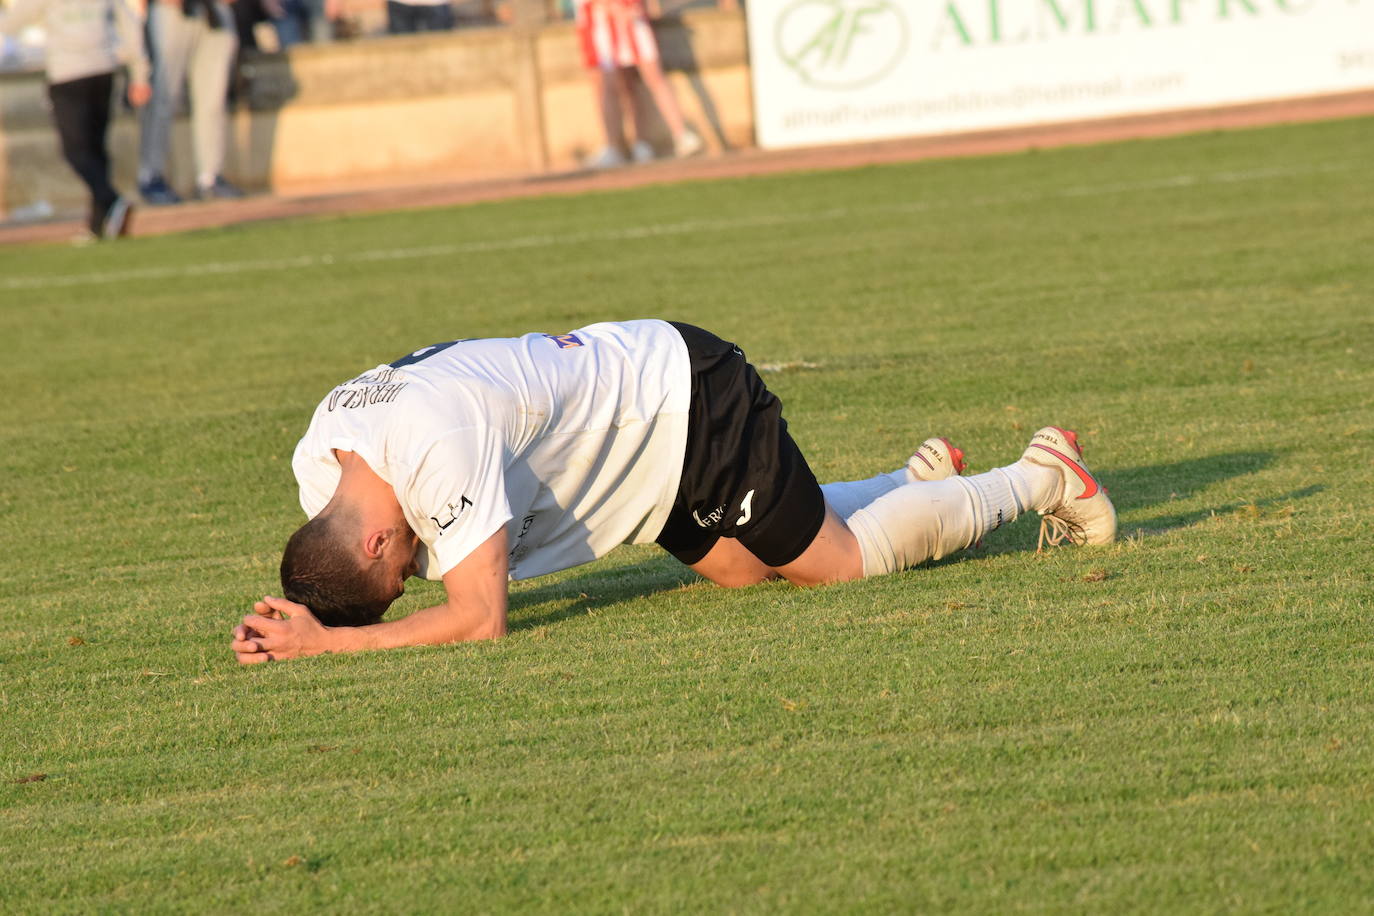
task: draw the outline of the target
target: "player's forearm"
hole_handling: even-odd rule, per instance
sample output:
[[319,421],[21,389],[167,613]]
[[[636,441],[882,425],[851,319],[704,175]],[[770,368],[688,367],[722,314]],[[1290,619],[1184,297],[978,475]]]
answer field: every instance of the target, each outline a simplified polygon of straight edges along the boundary
[[506,634],[506,611],[503,601],[499,607],[471,607],[455,608],[445,604],[423,609],[398,620],[360,627],[342,627],[330,629],[330,652],[352,652],[498,638]]

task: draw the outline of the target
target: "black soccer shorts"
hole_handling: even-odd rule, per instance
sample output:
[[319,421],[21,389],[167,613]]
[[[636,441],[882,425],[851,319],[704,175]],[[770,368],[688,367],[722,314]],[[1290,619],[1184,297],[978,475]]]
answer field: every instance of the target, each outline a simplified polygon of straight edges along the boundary
[[698,327],[672,322],[686,343],[691,367],[691,404],[682,475],[676,499],[657,543],[688,566],[702,560],[720,537],[735,538],[764,563],[774,568],[796,560],[814,539],[824,521],[826,506],[820,486],[801,452],[787,431],[780,400],[770,392],[738,346]]

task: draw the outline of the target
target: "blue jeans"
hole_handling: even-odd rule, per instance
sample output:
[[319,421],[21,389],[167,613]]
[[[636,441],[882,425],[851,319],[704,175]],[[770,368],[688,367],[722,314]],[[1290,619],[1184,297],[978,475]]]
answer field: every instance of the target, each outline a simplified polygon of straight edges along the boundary
[[437,5],[422,5],[398,2],[398,0],[387,0],[388,32],[394,34],[449,30],[455,27],[455,19],[452,7],[448,2]]
[[327,41],[330,37],[328,33],[329,22],[325,18],[323,0],[283,0],[283,17],[272,20],[280,46],[284,48],[300,43]]

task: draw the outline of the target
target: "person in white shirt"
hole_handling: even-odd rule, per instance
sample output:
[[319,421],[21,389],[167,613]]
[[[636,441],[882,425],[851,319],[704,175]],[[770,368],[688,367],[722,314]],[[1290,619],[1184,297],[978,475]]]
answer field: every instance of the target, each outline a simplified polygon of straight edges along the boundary
[[[948,555],[1031,508],[1045,516],[1051,543],[1104,544],[1115,538],[1116,518],[1111,501],[1084,466],[1074,433],[1051,426],[1038,431],[1018,463],[964,478],[962,452],[940,437],[926,440],[903,468],[865,480],[819,485],[781,417],[781,406],[737,346],[697,327],[657,319],[595,324],[569,333],[452,341],[428,346],[341,383],[321,401],[292,459],[308,521],[288,541],[280,568],[284,597],[265,596],[233,631],[231,647],[242,664],[318,654],[501,637],[506,631],[507,583],[588,563],[622,543],[658,543],[699,574],[723,586],[742,586],[780,577],[808,586],[891,572]],[[444,582],[446,601],[395,621],[381,619],[412,574]]]
[[97,238],[115,238],[129,234],[132,212],[129,201],[120,195],[111,182],[111,163],[107,145],[115,73],[121,66],[128,67],[128,101],[137,108],[150,100],[149,65],[143,42],[141,20],[124,0],[19,0],[8,10],[0,10],[0,34],[14,33],[30,24],[42,22],[46,34],[45,63],[48,92],[64,158],[87,186],[91,199],[87,228]]

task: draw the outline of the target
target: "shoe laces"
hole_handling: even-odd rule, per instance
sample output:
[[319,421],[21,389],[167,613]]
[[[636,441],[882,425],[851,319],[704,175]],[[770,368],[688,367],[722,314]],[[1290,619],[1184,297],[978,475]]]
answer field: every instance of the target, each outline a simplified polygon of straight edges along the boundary
[[1079,525],[1053,514],[1043,514],[1041,520],[1037,549],[1037,553],[1042,553],[1047,544],[1051,548],[1059,546],[1067,540],[1071,543],[1078,543],[1083,537],[1083,530]]

